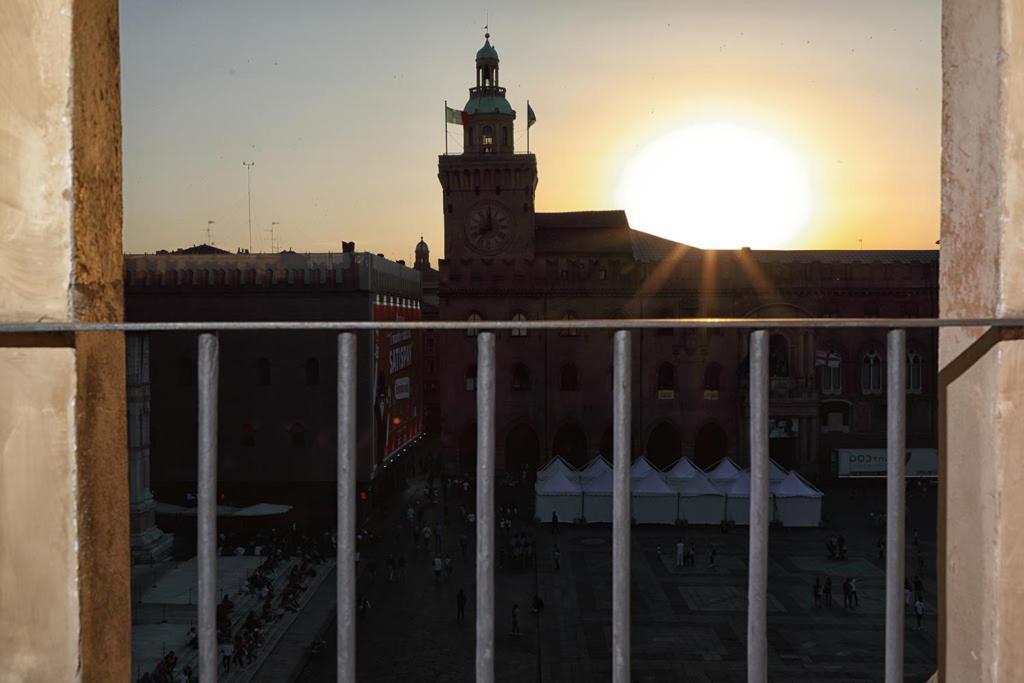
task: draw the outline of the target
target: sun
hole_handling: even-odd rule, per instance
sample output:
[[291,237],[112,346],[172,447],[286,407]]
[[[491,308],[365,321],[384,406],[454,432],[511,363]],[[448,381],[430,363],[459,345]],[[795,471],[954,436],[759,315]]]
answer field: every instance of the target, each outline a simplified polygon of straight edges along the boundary
[[714,122],[693,124],[657,140],[642,150],[627,163],[618,187],[618,202],[626,211],[632,228],[702,248],[778,248],[788,246],[808,225],[814,209],[812,185],[806,165],[796,153],[775,137],[750,127],[729,123]]

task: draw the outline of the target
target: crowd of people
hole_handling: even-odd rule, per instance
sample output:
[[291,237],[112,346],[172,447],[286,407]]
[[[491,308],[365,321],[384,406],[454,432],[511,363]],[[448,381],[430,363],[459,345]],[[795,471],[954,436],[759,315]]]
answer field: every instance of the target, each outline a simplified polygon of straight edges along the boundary
[[[316,566],[333,557],[335,540],[329,532],[311,535],[300,533],[294,525],[288,530],[273,529],[249,533],[220,533],[218,555],[251,555],[263,558],[258,567],[248,576],[242,595],[256,596],[259,606],[252,609],[242,618],[236,612],[236,603],[229,594],[224,594],[216,609],[216,624],[221,673],[228,674],[233,667],[244,667],[255,660],[263,643],[265,631],[287,611],[298,611],[300,598],[317,572]],[[143,674],[138,680],[145,683],[193,683],[197,680],[191,666],[178,667],[178,656],[171,650],[158,661],[153,670]],[[190,625],[187,636],[187,647],[191,650],[198,650],[198,636],[195,625]],[[279,570],[294,559],[279,594],[275,587]]]

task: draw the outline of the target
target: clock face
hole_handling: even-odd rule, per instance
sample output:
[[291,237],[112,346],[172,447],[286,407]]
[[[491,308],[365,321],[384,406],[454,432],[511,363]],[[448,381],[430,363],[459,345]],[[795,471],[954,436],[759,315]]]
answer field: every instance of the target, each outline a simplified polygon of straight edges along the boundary
[[489,202],[479,204],[471,210],[467,217],[466,224],[466,238],[470,246],[482,253],[492,254],[501,250],[510,242],[513,234],[513,219],[511,213],[500,204]]

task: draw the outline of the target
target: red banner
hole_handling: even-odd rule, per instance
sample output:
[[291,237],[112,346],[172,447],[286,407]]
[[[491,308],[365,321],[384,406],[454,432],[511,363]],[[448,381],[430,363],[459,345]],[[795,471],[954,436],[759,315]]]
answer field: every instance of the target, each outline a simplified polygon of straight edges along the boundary
[[[421,369],[421,332],[406,330],[376,330],[374,334],[374,466],[378,468],[421,433],[423,416]],[[379,296],[373,310],[373,321],[421,321],[421,312],[417,302],[395,297]]]

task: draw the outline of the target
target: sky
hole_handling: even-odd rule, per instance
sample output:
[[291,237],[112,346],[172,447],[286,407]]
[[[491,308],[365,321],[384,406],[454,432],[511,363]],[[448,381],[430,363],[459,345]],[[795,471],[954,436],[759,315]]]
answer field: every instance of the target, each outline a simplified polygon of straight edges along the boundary
[[[517,115],[516,150],[525,150],[526,99],[538,115],[529,140],[539,164],[537,211],[616,209],[624,168],[647,145],[696,123],[727,121],[764,131],[800,158],[813,182],[814,206],[805,228],[781,245],[786,248],[933,248],[939,232],[940,115],[941,111],[940,0],[636,0],[518,0],[514,3],[305,0],[127,0],[120,3],[122,82],[125,250],[134,253],[206,243],[209,220],[214,244],[232,251],[250,246],[245,160],[252,166],[252,249],[269,252],[272,222],[278,248],[300,251],[339,251],[342,240],[357,242],[357,248],[407,260],[422,233],[437,259],[443,246],[441,190],[437,178],[437,156],[445,151],[444,102],[462,109],[474,79],[474,53],[483,43],[485,21],[501,60],[501,82]],[[449,151],[461,151],[461,130],[448,126]]]

